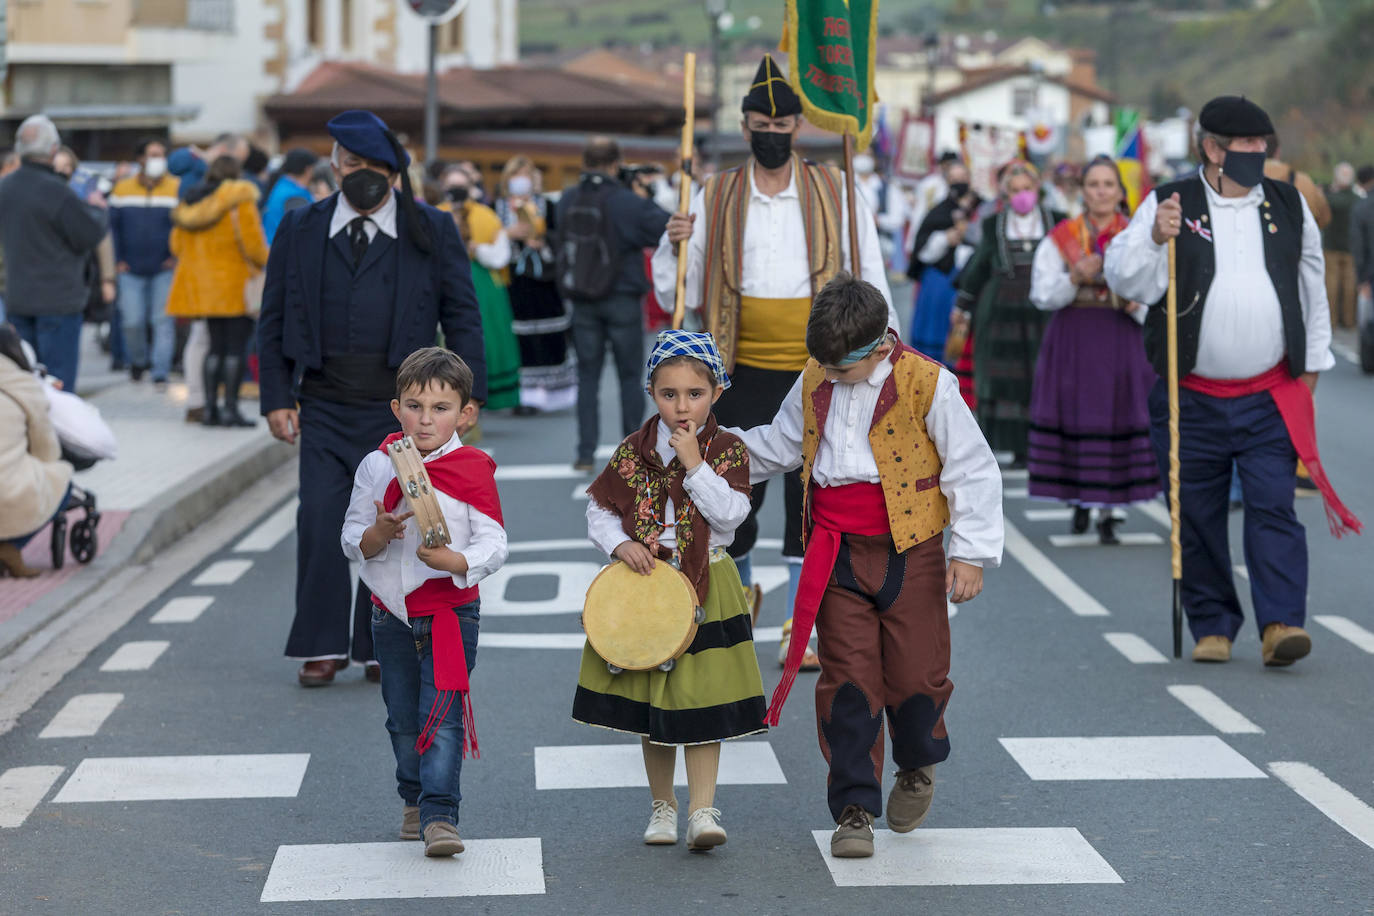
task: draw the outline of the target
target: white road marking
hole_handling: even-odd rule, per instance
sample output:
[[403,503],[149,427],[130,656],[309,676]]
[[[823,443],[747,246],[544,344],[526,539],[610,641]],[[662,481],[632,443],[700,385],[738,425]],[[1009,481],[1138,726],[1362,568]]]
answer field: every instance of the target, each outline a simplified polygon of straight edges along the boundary
[[1264,734],[1264,730],[1258,726],[1211,691],[1204,687],[1196,685],[1169,685],[1168,692],[1205,721],[1222,733],[1233,734]]
[[1024,487],[1004,487],[1003,492],[1004,499],[1024,499],[1028,498],[1028,489]]
[[8,769],[0,774],[0,829],[10,829],[20,827],[45,796],[64,770],[64,766],[28,766]]
[[150,618],[151,623],[187,623],[196,621],[201,615],[213,602],[215,598],[208,596],[186,596],[172,599],[165,604],[159,611]]
[[596,447],[594,454],[594,459],[598,461],[608,461],[618,447],[618,444],[604,444]]
[[1264,773],[1219,738],[1208,736],[1001,738],[1000,742],[1033,781],[1079,780],[1129,780],[1266,778]]
[[587,485],[579,483],[573,486],[570,498],[574,501],[588,501],[590,497],[587,492]]
[[[543,790],[647,787],[641,744],[629,744],[570,746],[535,747],[536,789]],[[787,780],[768,741],[731,741],[722,743],[717,781],[718,785],[746,785],[785,784]],[[678,754],[674,780],[676,786],[686,786],[685,754]]]
[[1233,568],[1234,573],[1241,578],[1249,582],[1249,575],[1247,566],[1243,564],[1235,564]]
[[1002,468],[1001,475],[1004,481],[1012,480],[1023,481],[1028,480],[1028,470],[1023,468],[1018,469]]
[[1110,612],[1061,570],[1037,548],[1011,523],[1004,519],[1005,548],[1044,588],[1057,597],[1077,616],[1109,616]]
[[1136,634],[1121,632],[1103,633],[1103,638],[1115,649],[1131,662],[1137,664],[1148,664],[1167,663],[1168,659],[1144,639]]
[[[483,581],[482,612],[484,616],[526,616],[580,613],[584,606],[588,586],[605,565],[598,562],[556,561],[509,563]],[[556,577],[555,595],[551,598],[527,600],[509,599],[506,594],[511,581],[521,576]],[[754,579],[767,593],[788,583],[788,568],[784,565],[756,566],[753,571]]]
[[1172,523],[1168,507],[1161,501],[1157,499],[1135,505],[1136,508],[1166,530],[1171,530]]
[[758,538],[755,542],[754,549],[763,550],[781,550],[783,545],[782,539],[762,538]]
[[1271,762],[1268,766],[1273,774],[1319,811],[1365,845],[1374,848],[1374,809],[1359,798],[1331,780],[1313,766],[1299,762]]
[[556,539],[508,543],[508,552],[512,553],[578,550],[582,549],[593,550],[598,550],[587,538],[578,538],[574,539]]
[[1024,516],[1028,521],[1035,522],[1066,521],[1073,519],[1074,510],[1070,508],[1057,508],[1053,509],[1028,509],[1024,511]]
[[240,540],[234,547],[234,552],[268,552],[284,538],[295,530],[299,499],[292,499],[283,505]]
[[1374,634],[1346,617],[1334,615],[1314,615],[1313,620],[1367,653],[1374,654]]
[[[1055,534],[1048,537],[1053,546],[1063,548],[1096,547],[1101,546],[1098,533],[1086,533],[1082,534]],[[1152,546],[1164,543],[1163,538],[1152,532],[1116,532],[1120,543],[1115,546]]]
[[40,739],[49,738],[83,737],[95,735],[108,717],[123,700],[124,695],[120,693],[94,693],[74,696],[61,708],[38,736]]
[[170,641],[131,641],[122,644],[98,670],[104,672],[133,671],[148,670],[170,645]]
[[263,754],[259,755],[230,755],[88,758],[82,761],[54,799],[54,803],[247,798],[292,798],[298,795],[310,754]]
[[[484,648],[569,650],[582,650],[585,641],[584,635],[580,632],[496,633],[483,632],[480,645]],[[778,644],[781,639],[781,627],[761,627],[754,630],[753,637],[756,644]],[[950,617],[955,614],[954,606],[950,605]]]
[[1360,365],[1360,360],[1358,354],[1347,346],[1341,343],[1333,341],[1330,345],[1332,352],[1355,365]]
[[363,900],[545,894],[541,839],[537,838],[512,839],[464,840],[465,852],[454,857],[426,859],[415,842],[279,846],[260,898],[262,902]]
[[498,467],[495,472],[495,479],[499,482],[530,481],[543,481],[565,479],[586,478],[589,484],[594,475],[592,473],[575,470],[570,464],[507,465]]
[[252,565],[252,560],[234,559],[216,561],[192,581],[192,586],[217,585],[229,585],[235,583]]
[[1123,880],[1075,828],[924,828],[904,835],[887,830],[874,830],[874,856],[862,859],[837,859],[830,855],[831,830],[815,830],[812,834],[835,884],[840,887],[1077,884],[1122,884]]

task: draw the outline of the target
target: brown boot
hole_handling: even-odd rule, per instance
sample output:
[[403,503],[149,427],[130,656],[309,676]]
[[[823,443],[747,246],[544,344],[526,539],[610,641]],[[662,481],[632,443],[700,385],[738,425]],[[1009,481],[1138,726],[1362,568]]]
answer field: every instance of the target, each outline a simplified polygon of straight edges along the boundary
[[465,848],[455,826],[447,821],[434,821],[424,828],[423,833],[425,848],[425,855],[431,857],[446,857],[462,853]]
[[886,820],[888,825],[894,832],[903,833],[912,831],[922,823],[927,815],[932,803],[935,765],[920,768],[897,771],[896,782],[887,800]]
[[1231,641],[1224,636],[1216,635],[1205,635],[1198,640],[1192,652],[1192,660],[1196,662],[1217,663],[1223,663],[1229,661],[1231,657]]
[[1279,623],[1272,623],[1264,627],[1262,634],[1262,659],[1265,666],[1278,667],[1290,665],[1308,654],[1311,648],[1311,638],[1301,627],[1292,627]]
[[12,576],[19,578],[31,578],[40,575],[41,570],[29,567],[24,563],[20,549],[14,544],[10,542],[0,542],[0,565]]
[[404,806],[402,823],[399,833],[399,838],[403,840],[421,840],[420,823],[420,810],[418,806]]

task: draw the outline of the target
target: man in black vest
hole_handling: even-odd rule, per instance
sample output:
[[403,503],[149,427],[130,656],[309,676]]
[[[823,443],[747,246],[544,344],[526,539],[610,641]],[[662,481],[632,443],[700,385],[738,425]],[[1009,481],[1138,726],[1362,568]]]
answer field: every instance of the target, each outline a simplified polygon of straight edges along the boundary
[[[1316,457],[1310,404],[1318,373],[1334,366],[1320,233],[1311,212],[1293,185],[1262,177],[1267,139],[1275,130],[1264,110],[1242,97],[1221,97],[1208,102],[1199,115],[1198,151],[1203,164],[1198,174],[1160,188],[1142,202],[1129,227],[1107,248],[1104,273],[1113,291],[1124,298],[1153,304],[1144,327],[1147,354],[1162,380],[1167,374],[1165,295],[1168,287],[1167,241],[1177,238],[1178,367],[1180,386],[1182,597],[1195,640],[1194,661],[1226,662],[1243,619],[1234,584],[1228,541],[1228,490],[1233,460],[1238,469],[1244,493],[1244,547],[1264,665],[1287,666],[1311,651],[1306,631],[1307,553],[1305,533],[1293,510],[1297,454]],[[1168,468],[1168,395],[1164,380],[1151,393],[1152,436],[1162,469]],[[1323,493],[1334,512],[1343,510],[1327,483]],[[1342,523],[1358,531],[1358,522],[1345,514]]]
[[[365,663],[368,680],[379,680],[370,632],[371,595],[361,583],[353,602],[348,565],[338,542],[357,466],[398,425],[388,405],[395,394],[395,370],[410,352],[433,344],[441,326],[446,344],[466,361],[474,373],[473,397],[480,403],[486,397],[486,376],[481,322],[464,246],[449,215],[415,201],[406,173],[409,157],[384,122],[368,111],[346,111],[329,122],[328,130],[336,142],[330,160],[342,191],[314,204],[287,212],[276,231],[268,263],[259,332],[261,407],[275,437],[292,444],[300,434],[300,505],[297,517],[296,613],[284,654],[305,661],[297,675],[302,686],[322,686],[348,664],[352,618],[352,659]],[[400,175],[400,193],[392,187]]]

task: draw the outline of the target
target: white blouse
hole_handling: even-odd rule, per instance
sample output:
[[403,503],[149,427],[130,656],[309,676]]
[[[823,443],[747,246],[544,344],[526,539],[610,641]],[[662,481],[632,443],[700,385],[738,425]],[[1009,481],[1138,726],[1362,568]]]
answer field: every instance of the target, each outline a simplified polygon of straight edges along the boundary
[[[1030,300],[1039,309],[1045,311],[1056,311],[1066,307],[1073,302],[1080,288],[1070,280],[1069,266],[1051,237],[1046,236],[1037,247],[1033,260]],[[1142,307],[1126,314],[1138,323],[1143,324],[1147,311]]]

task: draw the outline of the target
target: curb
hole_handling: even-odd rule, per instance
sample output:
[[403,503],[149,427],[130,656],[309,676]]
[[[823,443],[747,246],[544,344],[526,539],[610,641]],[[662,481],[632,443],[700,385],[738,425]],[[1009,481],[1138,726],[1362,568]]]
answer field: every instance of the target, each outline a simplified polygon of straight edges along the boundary
[[84,571],[27,607],[16,616],[0,624],[0,657],[10,654],[31,636],[71,607],[95,593],[116,575],[128,567],[147,563],[160,551],[237,497],[252,484],[296,455],[295,447],[269,438],[261,444],[218,467],[208,476],[194,483],[187,489],[165,493],[130,516],[111,545],[88,565]]

